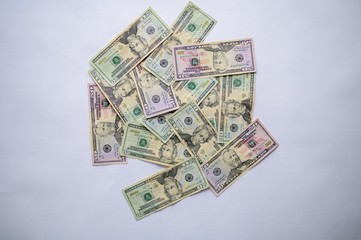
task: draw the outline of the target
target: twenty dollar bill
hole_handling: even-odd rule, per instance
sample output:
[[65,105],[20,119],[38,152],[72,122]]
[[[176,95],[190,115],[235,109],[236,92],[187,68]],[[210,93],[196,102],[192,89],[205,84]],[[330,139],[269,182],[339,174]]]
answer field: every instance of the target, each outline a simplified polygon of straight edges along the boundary
[[240,75],[226,76],[220,77],[221,79],[220,83],[221,89],[220,93],[221,93],[220,99],[222,104],[220,106],[219,122],[217,134],[218,136],[218,141],[224,143],[228,142],[240,133],[250,124],[253,119],[254,99],[254,73],[249,73]]
[[184,162],[162,171],[154,175],[136,183],[124,189],[123,194],[128,203],[135,218],[139,220],[155,212],[163,209],[191,195],[208,188],[208,183],[195,159],[192,158]]

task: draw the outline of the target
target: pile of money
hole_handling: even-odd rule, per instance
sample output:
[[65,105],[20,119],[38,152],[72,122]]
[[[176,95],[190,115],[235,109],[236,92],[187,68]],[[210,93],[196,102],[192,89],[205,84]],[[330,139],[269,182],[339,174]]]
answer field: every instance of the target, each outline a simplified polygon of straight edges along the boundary
[[189,2],[170,27],[161,19],[153,9],[149,8],[113,39],[90,60],[91,68],[89,73],[94,83],[88,84],[90,117],[90,127],[93,165],[126,164],[128,158],[140,160],[164,166],[164,170],[123,189],[123,193],[137,221],[138,220],[190,196],[208,188],[217,196],[271,153],[279,145],[258,119],[254,120],[255,73],[256,69],[253,38],[246,38],[205,43],[205,38],[218,22],[193,3]]

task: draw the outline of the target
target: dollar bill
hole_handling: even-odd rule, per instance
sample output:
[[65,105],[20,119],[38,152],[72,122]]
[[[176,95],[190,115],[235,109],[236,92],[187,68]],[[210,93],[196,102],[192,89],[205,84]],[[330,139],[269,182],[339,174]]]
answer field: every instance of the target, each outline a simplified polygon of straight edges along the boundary
[[167,114],[166,114],[147,119],[143,117],[142,124],[164,143],[165,143],[172,137],[173,133],[173,131],[171,127],[167,121],[166,122],[167,118],[172,114],[169,113]]
[[176,96],[179,105],[182,106],[187,103],[191,102],[195,102],[196,104],[200,104],[201,101],[215,88],[218,83],[215,79],[216,78],[209,77],[211,78],[202,78],[194,80],[184,81],[179,81],[175,82],[172,84],[172,88]]
[[90,130],[93,166],[99,165],[118,164],[127,163],[127,159],[119,153],[119,147],[123,139],[124,130],[123,125],[120,119],[112,108],[110,104],[96,85],[97,84],[88,84],[89,107],[90,113]]
[[226,143],[242,132],[252,121],[253,116],[254,94],[254,81],[255,73],[248,73],[246,74],[237,75],[229,76],[225,76],[221,77],[220,85],[221,87],[220,95],[221,101],[219,118],[219,122],[217,134],[218,138],[218,142]]
[[278,147],[278,144],[259,120],[258,119],[252,123],[240,134],[227,144],[209,160],[202,166],[202,168],[209,182],[211,191],[217,196],[223,192],[240,177],[270,154],[274,150]]
[[145,12],[126,28],[126,30],[119,34],[99,52],[90,60],[90,64],[102,75],[104,79],[110,86],[114,86],[116,84],[128,73],[136,66],[151,52],[158,46],[168,37],[172,34],[172,31],[156,13],[150,6]]
[[123,143],[120,148],[121,154],[129,157],[139,159],[145,161],[150,162],[167,167],[183,161],[187,159],[191,156],[184,146],[176,136],[172,137],[165,143],[161,142],[153,133],[143,126],[136,124],[130,123],[126,123],[124,130],[124,139]]
[[199,108],[195,103],[192,102],[185,105],[168,118],[168,121],[174,130],[175,133],[182,142],[187,146],[189,151],[199,162],[201,164],[211,158],[222,146],[221,144],[217,143],[216,138],[216,133],[210,125],[207,120],[201,112]]
[[90,69],[89,74],[93,80],[97,85],[112,106],[116,112],[120,117],[124,123],[129,122],[141,122],[144,116],[139,98],[137,94],[135,83],[133,78],[128,74],[123,78],[117,84],[112,87],[105,81],[95,69]]
[[254,54],[254,48],[253,39],[249,38],[250,39],[242,39],[230,41],[224,41],[209,43],[178,46],[173,47],[173,56],[175,76],[175,80],[186,80],[203,77],[242,74],[242,73],[255,72],[256,70]]
[[168,112],[173,111],[179,108],[178,103],[172,89],[150,73],[139,65],[132,71],[140,99],[142,105],[145,118],[148,118],[164,114]]
[[[221,77],[217,77],[215,78],[217,83],[215,87],[204,99],[199,105],[203,114],[215,131],[217,131],[218,127],[219,106],[220,104],[220,89],[219,78]],[[186,81],[177,81],[180,82],[188,82]],[[190,81],[192,80],[187,80]]]
[[161,210],[185,198],[208,188],[208,183],[195,159],[191,158],[186,161],[157,173],[130,186],[123,189],[123,194],[136,220],[139,220],[153,213]]
[[216,25],[216,20],[210,16],[193,3],[189,2],[175,21],[172,26],[173,34],[159,47],[154,50],[145,60],[142,65],[151,73],[166,84],[171,85],[174,80],[174,73],[172,60],[171,47],[175,45],[184,45],[194,43],[203,42],[205,38],[211,30]]

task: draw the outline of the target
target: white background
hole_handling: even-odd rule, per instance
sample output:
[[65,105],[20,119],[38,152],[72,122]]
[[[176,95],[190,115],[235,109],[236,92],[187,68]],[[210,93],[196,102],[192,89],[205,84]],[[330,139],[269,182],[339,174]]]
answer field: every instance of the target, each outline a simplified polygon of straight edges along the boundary
[[122,1],[64,1],[11,1],[0,1],[1,134],[0,197],[0,240],[96,239],[243,239],[307,240],[318,239],[361,239],[361,159],[360,155],[361,113],[361,2],[357,0],[319,1],[309,0],[295,1],[243,0],[225,1],[193,1],[219,22],[205,41],[254,37],[257,64],[255,116],[261,119],[280,144],[279,148],[217,198],[209,191],[204,191],[140,221],[136,221],[121,193],[121,189],[163,168],[131,158],[127,165],[95,167],[91,166],[87,98],[89,59],[111,39],[151,5],[168,24],[172,23],[186,4],[187,0],[175,1]]

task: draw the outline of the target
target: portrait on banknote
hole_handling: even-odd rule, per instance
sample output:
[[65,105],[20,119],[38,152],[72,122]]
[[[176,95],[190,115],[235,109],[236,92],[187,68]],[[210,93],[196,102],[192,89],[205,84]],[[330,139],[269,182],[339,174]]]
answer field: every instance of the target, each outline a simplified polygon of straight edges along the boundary
[[[128,45],[129,48],[133,54],[139,57],[141,57],[147,54],[149,50],[149,47],[147,42],[146,39],[139,35],[137,35],[138,30],[138,26],[135,24],[131,26],[131,27],[119,40],[122,44]],[[146,33],[150,34],[154,33],[155,30],[153,26],[153,28],[148,28]]]
[[233,99],[227,100],[224,104],[223,102],[222,112],[225,116],[229,118],[233,118],[242,117],[245,122],[246,120],[247,124],[251,124],[251,114],[252,108],[250,98],[239,101]]
[[147,73],[142,75],[141,75],[139,79],[139,85],[141,88],[148,89],[159,84],[159,79],[152,75],[153,74]]
[[159,150],[159,161],[162,162],[170,164],[172,164],[175,160],[177,156],[177,146],[175,141],[172,138],[167,141],[167,142],[162,144],[161,148]]
[[109,99],[114,105],[118,107],[123,102],[124,98],[126,98],[132,96],[136,93],[136,88],[134,80],[128,75],[126,75],[122,80],[113,87],[109,87],[103,86],[103,91],[108,95]]
[[170,36],[167,40],[165,40],[163,44],[163,48],[165,51],[166,52],[170,55],[172,55],[172,47],[178,45],[182,45],[182,43],[178,37],[174,36]]
[[219,90],[218,88],[214,88],[201,103],[200,105],[199,105],[201,109],[205,107],[211,107],[209,108],[217,107],[219,104]]
[[93,130],[94,134],[98,137],[103,137],[114,136],[117,141],[119,145],[121,145],[122,137],[124,133],[124,130],[122,126],[122,123],[119,116],[116,116],[115,121],[116,122],[104,122],[106,121],[99,122],[94,126]]
[[198,152],[201,146],[201,144],[208,142],[213,136],[213,131],[209,125],[204,125],[201,125],[194,129],[192,135],[185,133],[179,133],[180,137],[184,140],[189,148],[196,153]]
[[230,171],[228,175],[227,180],[228,181],[242,174],[253,161],[250,159],[249,159],[242,161],[240,158],[233,149],[227,149],[229,148],[222,150],[222,160],[226,165],[230,167],[231,170]]
[[176,178],[178,168],[173,168],[172,170],[161,175],[157,180],[164,188],[164,192],[166,196],[171,200],[169,201],[174,201],[181,198],[183,194],[183,189],[181,184]]
[[227,71],[228,64],[227,51],[231,50],[234,46],[235,45],[228,45],[216,44],[208,47],[204,47],[204,51],[208,51],[213,53],[213,68],[219,72],[224,72],[226,69]]

